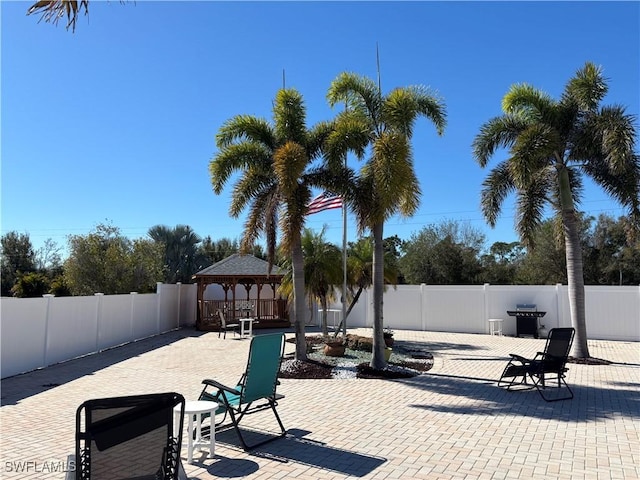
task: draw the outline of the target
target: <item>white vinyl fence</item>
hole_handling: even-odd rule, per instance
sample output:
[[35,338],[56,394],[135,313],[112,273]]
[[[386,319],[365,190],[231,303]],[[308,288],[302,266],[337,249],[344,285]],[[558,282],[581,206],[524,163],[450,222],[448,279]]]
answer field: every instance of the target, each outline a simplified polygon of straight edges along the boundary
[[[159,283],[155,294],[103,295],[84,297],[5,298],[0,301],[1,378],[8,377],[186,326],[195,325],[198,286],[191,284],[168,285]],[[411,286],[405,285],[387,289],[384,296],[384,325],[393,329],[489,334],[489,318],[504,319],[503,331],[505,335],[516,335],[516,320],[505,313],[521,303],[536,304],[538,309],[547,313],[539,320],[547,329],[570,325],[567,287],[562,285],[550,286]],[[587,333],[589,339],[640,341],[640,287],[586,286],[585,290]],[[348,319],[348,327],[371,327],[373,322],[372,291],[364,291]],[[339,324],[341,304],[332,304],[330,324]]]
[[47,366],[155,335],[184,326],[196,324],[197,287],[193,284],[177,284],[173,285],[158,283],[156,294],[105,295],[98,293],[93,296],[73,297],[55,297],[47,294],[42,298],[3,298],[0,302],[1,378]]
[[[538,321],[548,330],[555,327],[571,326],[567,286],[558,284],[554,286],[504,286],[498,285],[462,286],[401,285],[396,288],[388,287],[384,294],[383,313],[385,327],[410,330],[489,334],[489,318],[503,319],[503,334],[516,335],[516,318],[507,315],[507,310],[515,310],[517,304],[535,304],[537,309],[547,313]],[[640,341],[640,286],[585,286],[587,335],[589,339]],[[373,323],[372,290],[363,291],[347,320],[348,327],[371,327]],[[340,303],[332,303],[329,308],[333,311],[342,309]],[[329,326],[341,320],[338,314],[335,320],[329,315]]]

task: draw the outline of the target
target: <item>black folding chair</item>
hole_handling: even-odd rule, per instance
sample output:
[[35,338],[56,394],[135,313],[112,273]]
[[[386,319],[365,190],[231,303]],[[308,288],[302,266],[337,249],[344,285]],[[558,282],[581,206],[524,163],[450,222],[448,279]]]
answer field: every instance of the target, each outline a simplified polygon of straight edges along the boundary
[[[508,390],[519,390],[535,388],[545,401],[550,402],[569,399],[573,399],[573,393],[565,379],[567,370],[566,365],[575,333],[574,328],[555,328],[550,330],[544,352],[538,352],[532,360],[516,354],[510,354],[511,359],[505,368],[498,382],[499,386],[504,387]],[[548,384],[548,380],[557,380],[557,390]],[[533,384],[527,384],[527,379],[531,380]],[[565,389],[568,394],[561,394]]]
[[[77,410],[76,421],[75,479],[114,480],[126,479],[133,480],[179,480],[184,473],[181,466],[180,453],[185,402],[182,395],[172,392],[154,394],[86,400]],[[174,424],[174,409],[179,405],[179,423]]]

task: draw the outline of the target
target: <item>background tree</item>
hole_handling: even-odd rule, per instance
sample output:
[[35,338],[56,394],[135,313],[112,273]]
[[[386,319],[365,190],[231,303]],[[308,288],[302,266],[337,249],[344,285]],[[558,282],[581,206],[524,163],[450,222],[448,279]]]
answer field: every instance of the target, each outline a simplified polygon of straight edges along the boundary
[[49,292],[50,286],[50,281],[43,273],[35,272],[29,272],[31,273],[21,274],[11,289],[11,293],[16,297],[26,298],[29,297],[41,297]]
[[12,296],[11,289],[21,275],[36,271],[36,256],[29,235],[25,233],[21,234],[15,231],[11,231],[0,238],[1,272],[1,296]]
[[[317,233],[306,227],[302,233],[301,242],[304,260],[304,275],[306,292],[311,306],[318,302],[323,311],[321,322],[321,328],[324,336],[328,335],[327,315],[328,301],[334,299],[335,291],[335,286],[341,284],[343,278],[342,259],[342,251],[336,245],[326,241],[324,228]],[[286,297],[292,296],[292,273],[289,257],[281,266],[288,270],[281,283],[279,291]]]
[[370,154],[356,181],[345,195],[356,215],[360,231],[370,230],[374,241],[373,266],[373,351],[371,367],[378,369],[385,367],[383,329],[384,249],[384,223],[390,217],[396,214],[411,216],[419,206],[420,188],[413,166],[411,139],[416,119],[422,116],[432,121],[436,127],[438,134],[442,134],[446,121],[445,107],[442,101],[422,86],[415,86],[395,89],[383,96],[380,86],[368,78],[350,73],[342,73],[331,84],[327,96],[330,106],[343,102],[347,109],[336,118],[336,136],[346,152],[350,148],[361,158],[364,147],[368,147]]
[[[336,337],[343,326],[343,322],[347,321],[352,310],[357,303],[363,291],[371,287],[373,276],[373,239],[369,236],[360,238],[355,242],[349,242],[347,253],[347,300],[350,302],[344,316],[335,332]],[[397,285],[400,274],[397,265],[397,261],[395,247],[397,236],[385,238],[385,247],[384,281],[385,285]]]
[[561,223],[565,242],[569,301],[572,324],[576,330],[573,355],[582,358],[589,357],[585,316],[584,279],[578,207],[582,191],[582,176],[586,175],[629,210],[636,229],[640,223],[640,161],[634,149],[636,140],[635,117],[626,113],[623,106],[600,106],[609,88],[600,68],[587,62],[567,84],[559,100],[554,100],[547,94],[527,84],[514,84],[502,100],[503,115],[492,119],[483,125],[473,144],[474,157],[481,167],[486,167],[490,159],[499,148],[506,148],[509,157],[494,167],[484,182],[481,197],[483,214],[491,226],[495,225],[503,202],[509,193],[515,192],[517,196],[516,228],[524,243],[531,245],[547,205],[551,208]]
[[528,248],[516,273],[516,283],[534,285],[554,285],[558,283],[567,284],[566,254],[563,241],[558,235],[557,229],[552,218],[540,223],[539,227],[533,235],[533,247]]
[[487,283],[499,285],[511,285],[516,283],[516,276],[525,255],[525,250],[521,243],[517,242],[495,242],[490,248],[489,252],[481,256],[480,260],[482,267],[482,283]]
[[99,224],[94,231],[86,235],[69,235],[68,240],[70,253],[64,265],[65,282],[73,295],[91,295],[95,293],[114,294],[128,293],[132,291],[143,293],[155,291],[156,283],[162,280],[163,254],[161,247],[150,240],[139,240],[132,242],[121,234],[119,228],[109,225]]
[[178,282],[187,283],[192,283],[192,275],[208,265],[206,257],[203,256],[199,248],[202,239],[194,232],[190,226],[184,225],[178,225],[172,228],[164,225],[157,225],[150,228],[148,232],[149,237],[161,245],[164,252],[164,283],[169,283],[174,284]]
[[[222,238],[218,240],[213,240],[210,236],[206,236],[203,240],[199,247],[200,253],[204,258],[206,265],[211,265],[220,261],[227,257],[240,251],[239,243],[237,239]],[[258,258],[265,260],[267,259],[264,249],[261,244],[254,244],[248,252]]]
[[400,267],[407,282],[411,284],[480,284],[481,270],[479,255],[485,241],[485,237],[483,233],[466,223],[451,220],[429,225],[411,236],[403,245],[404,254],[400,261]]
[[233,189],[229,215],[236,219],[245,208],[249,209],[245,223],[240,247],[243,252],[249,252],[261,234],[266,235],[267,261],[272,264],[275,257],[277,231],[279,226],[281,234],[281,247],[291,258],[294,301],[292,312],[296,337],[296,360],[306,360],[306,347],[304,313],[305,308],[304,262],[301,243],[301,235],[313,187],[326,189],[329,175],[320,165],[314,167],[314,161],[320,157],[323,145],[332,127],[329,123],[320,123],[310,129],[306,128],[306,109],[301,95],[295,89],[280,89],[277,94],[273,106],[273,125],[263,119],[247,115],[238,115],[224,123],[216,137],[218,152],[210,163],[210,173],[214,192],[219,195],[233,172],[242,172]]
[[638,285],[640,281],[640,236],[635,233],[628,218],[624,216],[616,219],[608,215],[601,214],[597,219],[594,227],[589,237],[588,243],[585,247],[585,282],[591,284],[614,285]]

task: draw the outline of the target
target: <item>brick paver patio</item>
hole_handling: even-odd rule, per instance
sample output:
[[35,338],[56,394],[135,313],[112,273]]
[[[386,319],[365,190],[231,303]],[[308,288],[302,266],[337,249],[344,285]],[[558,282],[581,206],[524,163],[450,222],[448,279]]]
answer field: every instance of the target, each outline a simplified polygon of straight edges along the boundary
[[[435,364],[430,372],[411,379],[394,381],[354,379],[312,380],[283,379],[279,391],[287,396],[277,408],[290,435],[247,453],[238,448],[233,432],[219,433],[215,458],[207,459],[195,452],[196,464],[184,466],[190,479],[229,478],[273,479],[337,479],[354,478],[385,479],[640,479],[640,344],[632,342],[589,341],[592,356],[616,362],[610,365],[592,366],[569,364],[568,381],[575,393],[574,400],[546,404],[535,391],[508,393],[495,385],[510,352],[531,356],[544,347],[544,340],[435,332],[396,331],[396,341],[409,342],[434,354]],[[213,378],[232,385],[243,371],[250,341],[184,329],[2,381],[0,479],[64,478],[65,460],[74,447],[75,411],[80,403],[89,398],[167,391],[181,392],[188,400],[198,397],[202,378]],[[272,427],[270,416],[259,414],[246,418],[247,426]],[[355,333],[368,334],[363,328]]]

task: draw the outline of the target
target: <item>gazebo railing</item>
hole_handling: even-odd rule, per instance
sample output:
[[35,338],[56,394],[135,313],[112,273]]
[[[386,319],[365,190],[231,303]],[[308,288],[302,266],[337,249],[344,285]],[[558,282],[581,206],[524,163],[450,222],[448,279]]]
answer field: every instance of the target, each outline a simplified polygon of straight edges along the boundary
[[201,320],[206,324],[215,324],[219,323],[219,319],[217,315],[217,310],[222,310],[226,319],[230,321],[238,318],[247,317],[251,317],[257,320],[266,319],[272,320],[283,319],[288,319],[287,301],[282,299],[252,299],[248,300],[236,300],[235,302],[231,300],[203,300],[200,307]]

